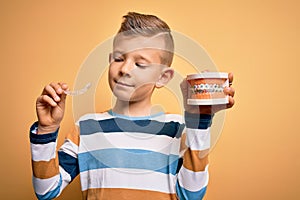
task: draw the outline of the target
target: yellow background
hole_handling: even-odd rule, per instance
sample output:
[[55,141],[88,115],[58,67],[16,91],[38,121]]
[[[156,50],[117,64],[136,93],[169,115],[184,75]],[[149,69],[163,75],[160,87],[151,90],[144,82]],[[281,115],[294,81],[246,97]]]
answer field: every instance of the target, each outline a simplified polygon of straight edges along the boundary
[[[266,1],[250,0],[245,1],[231,0],[187,0],[183,1],[169,0],[153,0],[149,1],[135,0],[118,1],[114,0],[100,1],[73,1],[49,0],[7,1],[1,0],[0,7],[1,91],[1,166],[0,199],[35,199],[31,183],[31,168],[28,133],[29,126],[35,121],[35,99],[40,93],[44,85],[52,81],[65,81],[72,87],[81,64],[94,47],[114,34],[119,27],[121,17],[129,11],[135,11],[156,14],[167,22],[173,30],[179,31],[192,38],[205,48],[218,67],[219,71],[233,72],[235,76],[234,85],[236,89],[236,104],[234,108],[226,112],[226,118],[221,137],[210,156],[210,178],[209,187],[205,198],[209,200],[237,200],[270,199],[275,200],[288,199],[300,199],[299,125],[300,97],[299,90],[300,14],[298,1],[270,0]],[[63,193],[59,199],[81,199],[79,179],[77,178]],[[61,145],[65,133],[69,130],[73,121],[71,97],[69,99],[59,141]],[[102,101],[100,96],[97,109],[106,109],[111,104]]]

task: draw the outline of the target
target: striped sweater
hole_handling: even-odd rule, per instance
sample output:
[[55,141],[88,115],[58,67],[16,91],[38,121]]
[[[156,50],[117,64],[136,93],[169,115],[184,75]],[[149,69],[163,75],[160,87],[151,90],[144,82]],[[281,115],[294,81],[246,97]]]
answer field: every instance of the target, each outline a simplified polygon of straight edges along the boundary
[[210,145],[210,127],[212,119],[211,115],[197,115],[185,113],[185,121],[181,115],[159,113],[148,117],[128,117],[108,111],[100,114],[88,114],[80,118],[72,132],[68,134],[63,145],[56,152],[58,129],[56,132],[42,135],[35,134],[37,127],[37,122],[32,125],[30,133],[34,190],[38,199],[51,199],[57,197],[70,182],[79,174],[80,177],[83,199],[119,200],[126,199],[130,200],[151,199],[169,200],[174,199],[202,199],[205,193],[208,182],[208,152]]

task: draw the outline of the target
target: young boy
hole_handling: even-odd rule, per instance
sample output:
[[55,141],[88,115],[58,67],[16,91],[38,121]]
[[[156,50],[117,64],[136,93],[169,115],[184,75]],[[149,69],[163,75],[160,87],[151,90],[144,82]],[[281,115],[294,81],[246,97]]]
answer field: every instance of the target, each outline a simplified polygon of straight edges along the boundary
[[[33,184],[38,199],[51,199],[57,197],[62,191],[76,176],[80,174],[83,199],[104,199],[115,200],[128,199],[132,200],[149,199],[202,199],[205,193],[208,181],[208,154],[210,142],[210,127],[213,114],[224,107],[214,107],[214,111],[210,106],[189,106],[185,104],[185,112],[184,121],[180,115],[161,113],[152,113],[151,98],[154,89],[164,87],[173,76],[174,71],[170,67],[173,57],[174,44],[168,25],[156,16],[146,15],[131,12],[126,15],[118,33],[114,38],[113,51],[110,55],[109,80],[110,88],[117,99],[113,108],[106,112],[98,114],[94,113],[85,115],[79,119],[73,132],[68,135],[63,145],[56,152],[56,143],[59,127],[64,114],[66,94],[63,92],[69,88],[65,83],[52,83],[44,87],[42,94],[37,98],[36,107],[38,121],[30,128],[30,136],[32,156]],[[229,97],[229,103],[226,107],[232,107],[234,103],[234,90],[231,86],[223,90]],[[181,84],[184,101],[186,103],[187,84],[185,79]],[[231,73],[229,78],[231,83],[233,78]]]

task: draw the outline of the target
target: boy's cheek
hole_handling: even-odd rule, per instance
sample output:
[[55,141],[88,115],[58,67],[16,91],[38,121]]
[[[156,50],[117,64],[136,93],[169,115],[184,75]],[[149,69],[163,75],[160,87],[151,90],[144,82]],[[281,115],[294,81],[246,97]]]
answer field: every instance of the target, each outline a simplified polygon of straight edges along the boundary
[[155,69],[149,69],[141,71],[142,70],[137,69],[135,70],[133,70],[132,73],[136,78],[143,82],[148,83],[146,82],[151,83],[155,82],[160,78],[161,72],[159,70]]

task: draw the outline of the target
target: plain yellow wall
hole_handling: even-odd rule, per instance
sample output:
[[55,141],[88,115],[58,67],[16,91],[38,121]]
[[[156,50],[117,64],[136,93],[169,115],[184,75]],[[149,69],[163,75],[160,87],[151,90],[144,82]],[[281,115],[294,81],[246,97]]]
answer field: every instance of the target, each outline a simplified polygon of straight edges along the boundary
[[[227,112],[225,122],[220,139],[210,155],[210,180],[206,200],[242,200],[265,199],[280,200],[285,199],[292,200],[300,198],[299,145],[300,134],[299,127],[299,87],[300,17],[298,1],[284,0],[270,0],[266,1],[250,0],[243,1],[233,0],[213,0],[209,1],[195,0],[154,0],[148,1],[134,0],[118,1],[114,0],[104,1],[70,1],[48,0],[20,1],[0,1],[0,7],[1,91],[1,168],[0,199],[35,199],[31,183],[31,169],[28,131],[29,127],[35,120],[35,100],[44,85],[52,81],[65,81],[72,87],[81,64],[94,47],[112,36],[117,30],[121,21],[121,17],[129,11],[134,11],[155,14],[167,21],[171,28],[192,38],[205,48],[218,67],[219,71],[232,71],[235,75],[234,86],[236,90],[236,106]],[[63,142],[64,133],[68,131],[73,123],[72,106],[72,98],[68,100],[67,111],[61,130],[59,145]],[[78,177],[64,192],[59,199],[81,199],[79,180]],[[110,104],[97,97],[100,105],[96,109],[107,109]]]

